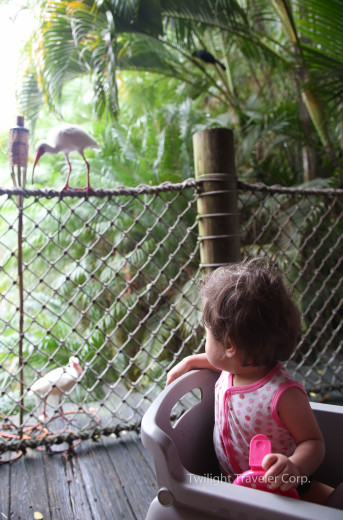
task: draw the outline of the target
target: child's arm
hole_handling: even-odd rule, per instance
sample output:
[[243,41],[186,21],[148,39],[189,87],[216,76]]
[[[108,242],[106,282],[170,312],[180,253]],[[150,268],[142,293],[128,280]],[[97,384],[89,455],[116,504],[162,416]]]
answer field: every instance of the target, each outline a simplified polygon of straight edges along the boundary
[[167,385],[168,385],[177,378],[191,370],[196,369],[209,369],[217,372],[221,372],[210,364],[205,353],[203,354],[197,354],[188,356],[171,369],[167,375]]
[[324,457],[325,450],[323,438],[307,398],[305,394],[299,389],[294,387],[287,389],[281,396],[277,408],[280,419],[290,432],[296,445],[295,451],[290,457],[280,454],[273,453],[265,456],[262,465],[266,472],[264,479],[270,486],[271,489],[276,489],[280,487],[281,491],[286,491],[302,482],[301,477],[309,477],[320,465]]

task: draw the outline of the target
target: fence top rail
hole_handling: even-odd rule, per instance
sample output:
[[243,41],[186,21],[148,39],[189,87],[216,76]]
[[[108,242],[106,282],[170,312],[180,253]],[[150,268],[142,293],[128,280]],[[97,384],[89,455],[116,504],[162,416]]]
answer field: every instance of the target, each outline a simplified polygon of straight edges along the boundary
[[285,194],[313,195],[323,195],[332,196],[343,195],[343,189],[329,188],[310,188],[288,187],[284,187],[279,185],[275,185],[269,186],[263,183],[258,183],[252,184],[248,183],[238,180],[237,185],[238,189],[245,191],[254,191],[274,193]]
[[81,198],[87,198],[94,196],[99,198],[119,196],[137,196],[143,194],[152,194],[164,192],[181,191],[188,188],[192,188],[196,187],[197,183],[194,178],[190,178],[180,183],[165,182],[159,185],[140,185],[133,187],[120,186],[112,189],[92,189],[89,191],[69,188],[62,191],[51,188],[26,188],[24,189],[20,187],[0,187],[0,195],[17,196],[27,197],[58,198],[72,197]]
[[[158,185],[140,185],[133,187],[120,186],[116,188],[108,189],[92,189],[88,192],[84,190],[69,188],[63,191],[51,188],[32,188],[10,187],[0,187],[0,195],[29,197],[54,198],[63,198],[67,197],[84,198],[86,199],[92,196],[99,198],[121,196],[138,196],[142,194],[154,194],[164,192],[181,191],[188,188],[195,188],[201,184],[205,179],[199,179],[189,178],[184,181],[179,183],[164,182]],[[338,196],[343,195],[343,189],[327,188],[311,188],[285,187],[278,185],[269,186],[263,183],[258,183],[250,184],[238,179],[237,184],[238,190],[245,191],[266,192],[284,194],[314,195]],[[213,181],[222,181],[222,178],[217,180],[214,174]]]

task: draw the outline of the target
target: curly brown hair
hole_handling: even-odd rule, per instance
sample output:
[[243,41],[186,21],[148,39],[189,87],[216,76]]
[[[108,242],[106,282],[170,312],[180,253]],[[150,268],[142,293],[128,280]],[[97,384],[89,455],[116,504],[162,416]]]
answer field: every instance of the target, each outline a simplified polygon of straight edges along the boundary
[[203,315],[205,326],[210,329],[215,339],[224,345],[234,344],[243,355],[243,365],[264,366],[273,366],[279,361],[285,361],[290,357],[296,346],[301,327],[300,313],[283,281],[283,275],[267,259],[255,258],[240,263],[218,268],[205,278],[201,284],[200,291],[203,298]]

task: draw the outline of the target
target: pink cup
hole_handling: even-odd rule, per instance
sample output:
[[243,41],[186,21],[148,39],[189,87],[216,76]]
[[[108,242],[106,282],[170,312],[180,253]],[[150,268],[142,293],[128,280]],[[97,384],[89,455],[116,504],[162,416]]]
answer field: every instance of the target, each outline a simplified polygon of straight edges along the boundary
[[250,443],[249,464],[251,469],[241,474],[234,480],[233,484],[248,487],[273,493],[297,499],[299,499],[299,495],[294,487],[289,490],[284,492],[279,489],[272,490],[268,488],[268,484],[262,480],[266,472],[262,469],[262,462],[265,455],[271,453],[271,442],[267,436],[260,434],[253,437]]

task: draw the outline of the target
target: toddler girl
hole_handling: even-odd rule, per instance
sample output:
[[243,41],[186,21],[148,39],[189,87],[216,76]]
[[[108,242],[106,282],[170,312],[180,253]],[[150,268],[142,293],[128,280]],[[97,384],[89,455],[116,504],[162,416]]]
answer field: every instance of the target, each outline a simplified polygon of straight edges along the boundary
[[308,485],[298,488],[303,499],[324,504],[334,489],[309,478],[320,465],[324,457],[324,442],[304,389],[280,363],[288,359],[295,348],[301,325],[299,312],[283,282],[282,275],[263,259],[254,259],[242,263],[219,268],[206,278],[201,289],[203,300],[203,314],[206,333],[205,353],[186,357],[168,373],[167,384],[192,369],[205,368],[221,372],[215,388],[215,411],[214,444],[218,460],[223,473],[233,477],[249,469],[249,448],[252,437],[259,433],[267,435],[272,443],[272,452],[263,458],[263,467],[266,473],[264,478],[270,488],[285,491],[309,479]]

